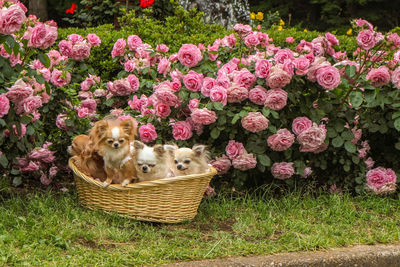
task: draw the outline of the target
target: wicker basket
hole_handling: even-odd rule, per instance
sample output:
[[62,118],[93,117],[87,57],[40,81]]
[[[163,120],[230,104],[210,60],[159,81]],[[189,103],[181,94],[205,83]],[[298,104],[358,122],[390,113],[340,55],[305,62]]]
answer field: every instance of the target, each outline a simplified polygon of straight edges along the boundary
[[121,215],[139,220],[146,221],[169,223],[177,223],[186,220],[193,219],[197,213],[198,206],[211,179],[217,172],[214,168],[210,167],[210,172],[202,174],[191,175],[167,178],[146,182],[136,183],[123,187],[118,184],[112,184],[106,188],[102,188],[102,182],[97,181],[79,171],[75,165],[75,159],[73,157],[69,159],[69,166],[73,172],[79,198],[81,203],[91,209],[102,209],[107,212],[116,212]]

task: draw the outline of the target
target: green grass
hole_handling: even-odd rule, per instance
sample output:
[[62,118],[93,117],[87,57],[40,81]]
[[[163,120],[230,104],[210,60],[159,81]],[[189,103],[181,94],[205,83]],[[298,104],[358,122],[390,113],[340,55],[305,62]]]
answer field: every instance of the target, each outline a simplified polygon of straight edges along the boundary
[[199,213],[193,221],[172,225],[140,222],[97,211],[92,211],[80,206],[74,193],[61,194],[49,192],[20,195],[6,193],[0,200],[0,265],[15,266],[27,265],[38,266],[84,266],[151,265],[179,261],[243,255],[254,255],[303,250],[311,250],[360,244],[388,243],[400,240],[400,209],[399,200],[375,197],[352,197],[348,195],[321,195],[314,197],[293,193],[279,199],[267,197],[248,197],[233,198],[226,196],[203,201],[200,206]]

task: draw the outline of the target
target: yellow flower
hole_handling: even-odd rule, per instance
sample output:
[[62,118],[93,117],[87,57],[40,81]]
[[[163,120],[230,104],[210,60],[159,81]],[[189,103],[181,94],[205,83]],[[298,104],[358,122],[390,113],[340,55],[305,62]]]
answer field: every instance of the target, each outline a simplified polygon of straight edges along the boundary
[[263,12],[258,12],[256,15],[256,19],[261,21],[262,20],[264,19],[264,16]]
[[345,33],[350,36],[351,34],[352,36],[352,29],[351,28]]
[[250,17],[253,21],[256,17],[256,14],[253,12],[250,13]]
[[285,25],[285,23],[281,18],[280,20],[280,24],[281,26]]
[[304,29],[304,32],[308,32],[308,30],[306,29]]
[[284,29],[282,28],[284,27],[280,26],[278,27],[278,31],[280,31]]

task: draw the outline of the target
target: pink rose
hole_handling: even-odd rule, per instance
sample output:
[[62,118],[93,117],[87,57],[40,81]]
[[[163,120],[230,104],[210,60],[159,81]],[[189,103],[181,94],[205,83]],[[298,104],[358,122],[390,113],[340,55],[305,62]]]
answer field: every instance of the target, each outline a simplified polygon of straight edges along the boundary
[[128,79],[125,79],[123,78],[119,80],[115,80],[114,82],[110,82],[107,84],[109,91],[113,94],[111,95],[120,96],[127,96],[135,92],[135,90],[133,90]]
[[256,77],[249,71],[245,68],[238,71],[233,71],[232,75],[233,77],[233,82],[237,84],[242,87],[245,87],[246,89],[250,89],[253,84],[256,80]]
[[165,53],[169,51],[169,47],[168,46],[164,44],[161,44],[156,46],[156,51],[160,52]]
[[186,140],[190,139],[193,135],[193,129],[190,123],[185,121],[179,121],[172,124],[172,130],[173,138],[176,140]]
[[163,103],[159,102],[157,102],[154,106],[155,111],[157,116],[161,118],[166,118],[170,115],[171,111],[171,107]]
[[249,34],[245,37],[244,42],[246,46],[252,48],[250,47],[254,47],[260,44],[260,40],[259,40],[257,32],[254,32]]
[[294,60],[293,51],[287,48],[283,49],[281,49],[275,54],[274,59],[276,63],[283,64],[286,59]]
[[230,61],[222,66],[218,71],[218,77],[220,76],[224,76],[233,73],[233,71],[238,70],[238,63],[233,60]]
[[229,77],[224,74],[220,75],[219,75],[216,80],[216,84],[219,86],[221,86],[227,89],[227,88],[231,86],[231,82],[229,78]]
[[52,45],[53,45],[55,41],[56,41],[58,36],[57,27],[51,26],[50,25],[39,22],[33,28],[29,26],[27,31],[24,35],[23,38],[28,40],[28,47],[33,47],[42,49],[46,49]]
[[51,76],[51,80],[50,80],[53,85],[60,87],[64,87],[71,82],[71,74],[68,72],[63,73],[63,71],[57,69],[53,69]]
[[115,43],[113,47],[112,54],[111,52],[112,58],[119,56],[123,56],[125,52],[126,42],[124,39],[118,39]]
[[101,40],[96,34],[92,33],[91,33],[87,35],[87,38],[91,46],[96,47],[100,46],[101,42]]
[[31,172],[39,170],[39,164],[37,162],[31,161],[30,160],[29,164],[21,169],[22,172]]
[[124,67],[125,71],[129,72],[133,72],[136,68],[136,64],[134,60],[133,59],[129,59],[131,60],[127,60],[124,64]]
[[328,42],[333,46],[335,45],[339,45],[339,42],[335,35],[332,34],[328,32],[326,34],[325,32],[325,37]]
[[58,171],[58,168],[55,166],[54,166],[50,168],[49,173],[50,178],[51,178],[55,177]]
[[392,75],[391,80],[394,86],[398,89],[400,89],[400,67],[397,67],[392,73]]
[[243,38],[252,32],[252,27],[250,25],[236,24],[235,26],[234,24],[233,30],[235,31]]
[[42,101],[40,96],[30,96],[26,98],[19,102],[16,112],[19,114],[30,114],[35,111],[42,106]]
[[129,74],[127,78],[125,79],[129,82],[131,89],[132,92],[136,92],[139,88],[140,84],[139,80],[136,75],[132,74]]
[[265,102],[267,98],[267,90],[261,86],[259,85],[258,85],[249,91],[249,100],[258,105],[264,105]]
[[303,75],[307,74],[309,66],[310,66],[310,62],[307,58],[303,57],[299,57],[301,58],[296,58],[293,62],[295,66],[296,70],[296,74],[299,75]]
[[11,102],[16,103],[17,103],[26,98],[32,95],[34,91],[31,86],[25,83],[22,79],[18,79],[14,84],[12,87],[8,88],[8,92],[6,94],[7,97]]
[[243,128],[251,132],[255,133],[264,130],[268,128],[269,121],[264,115],[259,112],[249,112],[246,116],[242,118],[241,123]]
[[178,96],[175,95],[174,92],[169,86],[160,84],[154,88],[154,94],[157,98],[160,101],[167,105],[171,106],[175,106],[179,104],[179,100]]
[[297,135],[298,135],[312,126],[312,121],[306,117],[298,117],[294,119],[292,123],[292,131]]
[[[381,167],[377,167],[379,168],[372,169],[368,171],[366,175],[367,185],[370,189],[376,193],[383,193],[383,190],[380,190],[384,187],[389,185],[387,184],[391,184],[395,185],[397,178],[395,173],[390,168],[386,169]],[[396,186],[394,188],[393,192],[395,190]],[[388,192],[386,193],[390,193],[392,192]]]
[[370,157],[363,162],[366,164],[366,168],[369,169],[371,169],[375,163],[375,161]]
[[281,162],[279,163],[274,163],[271,168],[271,172],[274,177],[278,179],[284,180],[290,178],[294,173],[293,163],[291,162]]
[[210,77],[205,77],[207,78],[204,78],[201,90],[201,92],[204,96],[208,97],[210,94],[210,90],[216,85],[216,81],[215,79]]
[[136,35],[130,35],[127,40],[128,45],[129,49],[129,50],[133,51],[137,49],[139,47],[143,45],[143,43],[140,37]]
[[62,40],[58,45],[60,52],[63,56],[65,56],[70,57],[72,54],[72,42],[70,41]]
[[254,155],[253,154],[243,153],[244,154],[240,155],[232,160],[232,163],[233,167],[242,171],[244,171],[255,168],[257,164],[257,161]]
[[[24,124],[20,124],[20,130],[18,130],[17,126],[14,124],[12,127],[13,131],[13,135],[14,134],[18,136],[18,139],[21,139],[24,135],[25,137],[26,131],[26,125]],[[3,135],[7,137],[9,137],[11,134],[10,130],[6,129],[3,131]]]
[[271,149],[275,151],[284,151],[291,147],[294,142],[294,135],[288,131],[285,127],[284,129],[280,129],[277,133],[268,137],[267,142]]
[[94,113],[96,111],[97,105],[96,101],[93,99],[86,99],[81,102],[81,107],[83,107],[88,108],[88,112],[90,113]]
[[203,78],[204,78],[203,74],[200,74],[190,70],[188,74],[184,76],[183,81],[184,84],[188,90],[196,92],[201,90],[203,82]]
[[225,151],[226,151],[226,155],[230,158],[228,159],[234,159],[246,152],[247,153],[242,143],[234,141],[235,140],[230,140],[227,145]]
[[59,51],[52,49],[54,50],[50,50],[47,54],[50,60],[51,64],[51,66],[55,66],[59,64],[61,61],[62,60],[60,52],[57,52]]
[[215,86],[210,90],[209,94],[210,100],[213,102],[220,102],[225,106],[227,103],[227,91],[224,87],[220,86]]
[[360,31],[356,39],[357,40],[357,44],[363,49],[365,50],[369,50],[373,48],[375,46],[376,42],[374,34],[375,33],[371,30],[362,30],[364,31]]
[[271,67],[269,76],[267,77],[266,82],[268,86],[272,89],[278,88],[282,88],[286,85],[290,83],[291,79],[291,77],[287,72],[282,69],[277,65],[272,67]]
[[[44,148],[36,148],[28,154],[28,157],[31,159],[41,161],[45,163],[51,163],[55,161],[54,151],[50,151],[48,148],[42,147]],[[44,144],[43,146],[45,146]]]
[[41,175],[40,180],[43,185],[48,186],[52,181],[52,179],[47,177],[47,175],[43,172],[41,172]]
[[174,92],[179,92],[181,88],[181,82],[179,80],[175,79],[171,82],[171,87]]
[[351,143],[356,144],[357,144],[357,142],[361,139],[362,135],[362,129],[357,129],[355,126],[353,129],[352,127],[352,132],[354,136],[353,140],[351,140]]
[[284,40],[288,43],[292,43],[296,40],[294,38],[290,36],[291,37],[288,37]]
[[329,66],[331,66],[331,64],[323,57],[316,57],[314,61],[309,68],[307,72],[307,77],[310,81],[315,82],[317,81],[316,75],[318,70],[321,68]]
[[287,102],[287,96],[288,96],[287,92],[279,88],[275,88],[277,89],[271,89],[266,92],[266,99],[264,103],[264,105],[270,109],[275,110],[280,110],[284,108],[286,106]]
[[171,64],[168,59],[164,57],[159,62],[157,68],[158,73],[163,74],[165,78],[168,72],[169,72],[171,68]]
[[227,99],[228,103],[238,103],[248,98],[249,93],[247,88],[241,86],[235,83],[232,83],[227,89]]
[[178,59],[182,65],[189,67],[193,67],[197,65],[202,59],[203,57],[201,52],[199,48],[196,46],[192,44],[183,44],[181,48],[179,49],[178,54]]
[[17,4],[13,4],[7,8],[4,8],[0,10],[1,17],[0,22],[0,32],[1,34],[10,35],[20,30],[21,26],[25,22],[26,18],[25,13],[22,8],[18,5]]
[[326,130],[325,128],[314,123],[313,122],[313,126],[312,126],[307,129],[303,131],[297,136],[297,140],[301,146],[300,148],[300,152],[318,152],[322,145],[323,146],[326,136]]
[[210,164],[217,170],[219,175],[221,175],[227,173],[231,166],[231,161],[225,154],[220,157],[216,157],[214,160],[210,161]]
[[341,82],[339,70],[337,68],[330,66],[326,66],[328,67],[323,67],[318,69],[316,75],[317,80],[318,84],[322,86],[324,89],[331,90],[335,89]]
[[386,66],[382,66],[380,67],[371,69],[367,75],[366,74],[366,79],[370,81],[372,85],[379,87],[380,87],[389,83],[391,77],[389,71],[389,70]]
[[193,99],[189,100],[189,105],[188,103],[189,110],[193,111],[195,109],[199,107],[199,100],[197,99]]
[[83,42],[77,42],[73,45],[70,57],[75,60],[80,61],[85,59],[89,57],[90,55],[91,48],[90,44],[86,43],[86,41],[81,41]]
[[81,35],[77,34],[70,34],[72,35],[68,35],[68,40],[71,41],[73,45],[78,42],[82,42],[84,39]]
[[89,114],[90,113],[88,108],[84,107],[79,107],[77,110],[78,117],[83,118],[87,117]]
[[268,60],[264,59],[261,59],[257,61],[255,65],[255,73],[258,78],[267,78],[270,72],[270,67],[271,69],[272,65]]
[[204,109],[196,109],[191,112],[191,115],[190,115],[194,123],[205,125],[208,125],[213,123],[216,121],[217,117],[214,111],[211,111],[206,108],[202,108]]
[[61,113],[59,114],[58,115],[56,119],[56,126],[60,129],[65,130],[69,130],[72,128],[68,126],[67,126],[65,121],[68,119],[67,115]]
[[229,47],[231,48],[235,46],[236,42],[236,38],[234,34],[233,33],[229,35],[224,37],[221,41],[221,45],[224,47]]
[[8,113],[10,106],[9,100],[6,96],[5,94],[1,94],[0,97],[0,118],[8,114]]
[[139,135],[141,140],[146,143],[151,142],[157,139],[157,133],[154,126],[150,123],[148,123],[148,124],[140,126],[139,129]]
[[107,95],[107,91],[103,89],[96,89],[93,94],[95,97],[105,97]]
[[312,170],[310,167],[306,167],[303,171],[303,174],[301,176],[302,178],[306,178],[311,175],[313,171]]

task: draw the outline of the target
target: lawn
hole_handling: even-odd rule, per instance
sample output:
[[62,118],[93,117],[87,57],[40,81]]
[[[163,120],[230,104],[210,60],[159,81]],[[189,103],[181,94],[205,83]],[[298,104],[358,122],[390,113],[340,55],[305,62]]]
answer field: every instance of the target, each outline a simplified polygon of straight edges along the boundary
[[226,195],[202,201],[199,209],[199,213],[193,221],[176,224],[164,224],[141,222],[97,211],[92,211],[80,206],[77,201],[77,196],[72,189],[70,193],[43,192],[39,193],[21,194],[0,192],[0,265],[73,266],[153,265],[172,262],[221,257],[268,254],[279,252],[306,250],[312,250],[361,244],[387,243],[400,241],[400,207],[398,199],[367,196],[352,197],[348,194],[308,196],[298,192],[290,193],[279,199],[271,197],[267,194],[263,196],[249,196],[234,197]]

